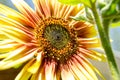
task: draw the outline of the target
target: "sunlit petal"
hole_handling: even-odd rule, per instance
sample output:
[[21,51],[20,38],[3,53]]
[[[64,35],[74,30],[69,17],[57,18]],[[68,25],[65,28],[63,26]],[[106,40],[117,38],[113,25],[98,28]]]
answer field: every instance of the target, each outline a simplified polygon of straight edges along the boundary
[[39,19],[38,19],[37,15],[29,5],[23,0],[12,0],[12,1],[19,11],[25,15],[28,19],[29,20],[33,23],[35,24]]

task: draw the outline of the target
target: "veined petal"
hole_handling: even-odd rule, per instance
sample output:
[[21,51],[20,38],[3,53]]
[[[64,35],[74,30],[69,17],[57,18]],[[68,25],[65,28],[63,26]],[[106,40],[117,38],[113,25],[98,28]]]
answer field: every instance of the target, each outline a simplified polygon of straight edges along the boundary
[[1,14],[6,16],[12,19],[21,23],[22,24],[30,26],[33,26],[33,23],[30,22],[29,19],[25,18],[27,17],[18,12],[2,4],[0,4],[0,12]]
[[61,76],[62,80],[76,80],[73,75],[70,71],[68,67],[67,67],[65,64],[63,68],[63,64],[61,67]]
[[90,66],[88,65],[90,64],[84,57],[78,56],[76,54],[75,58],[86,70],[86,71],[92,76],[93,80],[98,80],[98,79],[95,73],[93,68]]
[[[69,64],[70,72],[72,73],[75,78],[75,80],[88,80],[86,76],[73,64],[71,60]],[[70,66],[70,64],[71,64],[71,65]]]
[[33,63],[35,64],[33,64],[28,68],[28,72],[35,74],[38,70],[41,64],[43,52],[42,52],[38,53],[38,54],[36,58],[36,61]]
[[1,33],[0,34],[0,41],[3,40],[8,39],[8,37]]
[[62,4],[56,0],[49,0],[50,2],[50,6],[51,4],[50,9],[51,7],[51,12],[52,16],[58,17],[59,19],[60,15],[60,9],[62,8],[63,4]]
[[74,8],[70,14],[70,16],[77,16],[84,12],[84,7],[85,9],[84,5],[78,5],[74,6]]
[[[25,15],[28,19],[30,21],[35,24],[36,24],[36,23],[39,19],[38,15],[34,12],[32,8],[23,0],[12,0],[13,3],[19,11]],[[35,26],[34,25],[34,27],[35,27]]]
[[[13,58],[7,61],[4,61],[4,60],[0,61],[0,64],[2,64],[0,65],[0,70],[9,69],[10,68],[23,63],[33,58],[37,51],[37,50],[33,50],[33,49],[27,52],[27,53],[24,53],[24,55],[16,56],[16,58],[15,59]],[[27,54],[26,56],[25,54]],[[17,59],[16,59],[17,58]]]
[[36,10],[37,11],[39,16],[43,18],[45,17],[48,18],[46,17],[51,17],[50,4],[50,0],[34,0],[34,2]]
[[52,61],[49,63],[48,61],[45,65],[45,80],[55,80],[56,79],[55,72],[55,67],[56,69],[55,65],[56,67],[56,63]]
[[35,60],[36,59],[33,59],[29,61],[23,68],[20,72],[15,79],[16,80],[28,80],[32,73],[28,72],[27,71],[28,68],[32,65]]
[[79,47],[78,50],[78,55],[83,55],[88,58],[100,61],[106,61],[106,57],[105,54],[100,53],[96,51],[85,49],[81,47]]
[[75,22],[71,22],[70,25],[73,25],[75,31],[76,29],[78,36],[79,37],[86,38],[90,38],[96,36],[97,35],[95,27],[91,24],[87,22],[82,21],[79,21]]
[[6,58],[1,61],[7,61],[13,58],[13,57],[17,57],[15,56],[25,52],[26,50],[27,52],[27,47],[26,46],[22,46],[13,51],[8,52],[10,55]]
[[105,80],[104,76],[102,75],[100,71],[97,71],[99,70],[95,68],[84,56],[80,55],[78,56],[76,55],[75,57],[78,61],[79,63],[83,64],[83,66],[93,78],[94,79],[96,80],[98,78],[94,75],[96,74],[92,71],[94,71],[99,74],[99,77],[100,75],[102,79]]
[[2,28],[1,26],[0,30],[3,34],[17,42],[19,42],[23,44],[27,43],[25,42],[30,42],[32,40],[32,36],[28,34],[17,28],[10,26],[6,26],[2,25]]
[[19,46],[22,45],[12,40],[8,39],[5,40],[1,41],[0,42],[0,53],[3,53],[8,52],[14,50]]
[[99,44],[101,44],[99,39],[97,38],[78,38],[78,41],[80,45],[86,47],[86,48],[90,48],[101,47],[101,45]]
[[[89,74],[87,70],[86,72],[86,70],[83,65],[84,64],[79,63],[73,56],[71,63],[72,62],[73,65],[80,71],[81,71],[82,74],[89,80],[93,80],[93,78],[90,74],[90,72]],[[76,54],[76,56],[77,56],[77,55]]]
[[31,35],[33,35],[32,31],[30,30],[31,29],[24,26],[18,22],[14,20],[7,17],[3,16],[0,15],[0,23],[1,27],[4,26],[12,26],[21,30]]

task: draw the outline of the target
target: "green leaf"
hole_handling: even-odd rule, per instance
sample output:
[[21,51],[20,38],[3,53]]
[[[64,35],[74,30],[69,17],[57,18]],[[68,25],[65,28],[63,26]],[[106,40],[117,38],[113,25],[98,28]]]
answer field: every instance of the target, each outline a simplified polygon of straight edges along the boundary
[[91,8],[92,3],[95,3],[97,1],[95,0],[57,0],[60,2],[66,4],[74,5],[82,3],[86,6],[90,8]]
[[106,5],[101,11],[103,16],[108,17],[115,16],[119,14],[120,12],[120,0],[112,0],[107,4]]

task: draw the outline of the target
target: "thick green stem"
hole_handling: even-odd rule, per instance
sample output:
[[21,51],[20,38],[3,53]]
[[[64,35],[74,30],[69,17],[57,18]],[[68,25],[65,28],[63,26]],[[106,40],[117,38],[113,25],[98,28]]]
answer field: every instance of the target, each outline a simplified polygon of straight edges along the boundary
[[100,15],[98,13],[95,3],[91,3],[92,7],[91,9],[93,13],[95,21],[97,26],[101,41],[103,47],[107,57],[108,62],[112,75],[113,80],[120,80],[120,76],[119,71],[117,67],[117,66],[113,53],[110,42],[108,35],[109,34],[104,31],[106,31],[104,27],[103,26],[102,19]]
[[104,29],[109,39],[109,28],[111,21],[110,19],[103,19],[103,23]]

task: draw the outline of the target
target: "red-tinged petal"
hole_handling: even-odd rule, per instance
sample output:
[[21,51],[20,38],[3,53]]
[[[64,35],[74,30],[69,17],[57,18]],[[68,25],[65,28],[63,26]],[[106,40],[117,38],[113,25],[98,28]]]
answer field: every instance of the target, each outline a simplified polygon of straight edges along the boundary
[[87,60],[83,57],[77,56],[76,54],[75,58],[86,70],[91,76],[92,76],[93,80],[98,80],[98,79],[95,73],[93,68],[88,64],[91,64],[87,61],[89,60]]
[[[19,11],[27,17],[29,21],[30,21],[34,24],[36,24],[37,21],[39,21],[39,17],[38,16],[28,4],[23,0],[12,0],[13,3]],[[35,27],[34,25],[33,27]]]
[[7,58],[3,59],[3,61],[7,61],[13,58],[14,57],[15,57],[20,54],[27,51],[27,47],[26,46],[23,46],[19,47],[15,50],[8,52],[10,54]]
[[14,50],[22,44],[20,44],[12,40],[8,39],[5,40],[1,41],[0,42],[0,53],[3,53],[8,52]]
[[78,50],[78,55],[83,55],[88,58],[100,61],[106,61],[106,57],[105,54],[100,53],[96,51],[86,49],[86,48],[79,47]]
[[56,0],[48,0],[50,1],[50,5],[51,11],[52,16],[60,18],[60,11],[63,5],[63,4],[60,3]]
[[24,44],[30,42],[32,40],[32,36],[31,35],[26,33],[19,29],[11,26],[2,26],[0,29],[1,32],[8,37],[13,40],[20,43]]
[[45,17],[48,18],[46,17],[51,17],[50,4],[49,5],[50,1],[48,0],[34,0],[35,8],[36,6],[36,11],[38,12],[39,16],[43,18]]
[[55,80],[56,79],[55,74],[56,63],[53,61],[49,62],[48,61],[45,65],[45,79],[48,80]]
[[79,63],[83,64],[83,66],[93,78],[94,79],[96,80],[97,78],[98,77],[94,75],[97,75],[93,72],[95,72],[99,74],[99,77],[100,75],[102,79],[105,80],[104,76],[102,75],[100,71],[93,66],[84,56],[80,55],[75,55],[74,58],[75,56],[76,60],[78,60]]
[[[89,74],[91,73],[87,73],[89,72],[84,68],[83,64],[82,64],[79,62],[73,57],[71,62],[72,62],[73,65],[77,68],[78,68],[79,72],[80,70],[82,74],[89,80],[93,80],[93,77]],[[77,55],[76,54],[76,56],[77,56]],[[79,75],[79,74],[78,73],[78,75]]]
[[6,16],[14,20],[19,22],[24,25],[29,26],[33,26],[33,23],[30,22],[28,18],[27,20],[27,17],[20,13],[2,4],[0,4],[0,12],[1,14]]
[[95,27],[91,24],[87,22],[80,21],[74,22],[74,21],[69,24],[72,25],[73,25],[74,29],[77,33],[77,36],[83,38],[89,38],[93,37],[97,35]]
[[33,34],[31,30],[29,30],[31,29],[24,26],[18,22],[9,18],[4,16],[0,16],[0,25],[1,27],[6,26],[12,26],[21,30],[31,35],[32,37],[33,35]]
[[73,75],[70,71],[68,67],[65,65],[61,65],[61,76],[62,80],[76,80]]
[[97,38],[78,38],[78,40],[77,40],[81,46],[83,46],[87,48],[90,48],[101,47],[100,42],[101,41]]
[[75,80],[88,80],[86,76],[73,64],[73,61],[69,61],[69,65],[68,65],[70,69],[70,71],[73,75],[75,78]]

